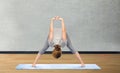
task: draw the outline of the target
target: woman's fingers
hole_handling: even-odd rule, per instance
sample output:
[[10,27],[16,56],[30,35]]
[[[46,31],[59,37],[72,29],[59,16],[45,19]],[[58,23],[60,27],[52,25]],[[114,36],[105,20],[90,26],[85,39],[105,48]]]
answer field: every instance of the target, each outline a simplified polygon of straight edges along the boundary
[[60,17],[59,16],[55,16],[55,19],[58,20],[59,20]]
[[64,19],[59,16],[56,16],[51,19],[53,20],[62,20]]
[[62,21],[63,19],[64,18],[60,18],[58,19]]

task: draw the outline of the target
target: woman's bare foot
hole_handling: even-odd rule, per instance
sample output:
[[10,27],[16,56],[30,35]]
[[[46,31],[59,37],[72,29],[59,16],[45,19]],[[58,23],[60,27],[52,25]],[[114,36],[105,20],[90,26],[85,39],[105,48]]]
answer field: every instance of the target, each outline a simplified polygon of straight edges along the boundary
[[85,67],[85,64],[81,64],[81,67]]
[[36,65],[34,64],[32,64],[32,67],[36,67]]

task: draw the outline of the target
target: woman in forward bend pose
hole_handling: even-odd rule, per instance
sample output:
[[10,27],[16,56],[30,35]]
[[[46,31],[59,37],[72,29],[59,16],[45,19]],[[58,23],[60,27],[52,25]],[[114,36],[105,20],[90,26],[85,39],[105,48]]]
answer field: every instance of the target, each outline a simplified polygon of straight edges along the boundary
[[[58,57],[59,59],[62,53],[61,48],[64,48],[66,46],[71,50],[74,55],[75,53],[75,55],[81,63],[81,66],[85,66],[85,65],[78,52],[79,51],[76,51],[73,47],[69,37],[67,33],[66,34],[66,30],[63,18],[59,17],[60,16],[56,16],[52,18],[51,17],[50,29],[49,34],[45,43],[44,47],[39,51],[37,56],[36,56],[35,60],[32,65],[32,67],[36,67],[35,66],[38,60],[45,51],[50,47],[54,47],[54,49],[52,53],[53,57],[58,59]],[[53,23],[54,25],[54,20],[60,20],[61,22],[62,28],[54,28]]]

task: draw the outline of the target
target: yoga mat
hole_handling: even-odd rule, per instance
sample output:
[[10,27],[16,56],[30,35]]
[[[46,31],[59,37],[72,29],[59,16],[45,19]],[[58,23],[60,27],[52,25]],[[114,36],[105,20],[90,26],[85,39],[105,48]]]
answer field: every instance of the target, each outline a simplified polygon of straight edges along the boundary
[[85,67],[81,67],[81,64],[36,64],[36,66],[34,67],[32,67],[32,64],[20,64],[16,66],[16,69],[19,70],[25,70],[38,69],[36,70],[41,69],[81,69],[79,70],[84,69],[93,69],[97,70],[101,69],[98,65],[94,64],[85,64]]

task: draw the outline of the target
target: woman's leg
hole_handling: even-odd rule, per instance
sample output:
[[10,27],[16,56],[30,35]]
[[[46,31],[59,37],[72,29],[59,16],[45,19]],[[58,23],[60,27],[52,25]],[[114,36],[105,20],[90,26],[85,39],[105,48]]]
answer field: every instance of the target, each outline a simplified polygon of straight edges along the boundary
[[66,40],[66,30],[64,22],[64,20],[61,20],[62,26],[62,38],[65,42]]
[[41,54],[38,53],[32,65],[32,67],[35,67],[38,60],[39,59],[40,59]]
[[78,54],[78,50],[77,52],[73,47],[70,39],[68,35],[69,34],[66,34],[67,38],[67,47],[71,50],[74,55],[75,53],[75,55],[80,62],[81,62],[81,66],[85,66],[83,61],[79,53]]
[[32,67],[36,67],[35,66],[37,62],[40,58],[43,53],[49,48],[48,37],[44,45],[44,46],[38,53],[32,65]]
[[81,66],[84,67],[85,65],[79,53],[77,51],[75,54],[77,58],[81,63]]

